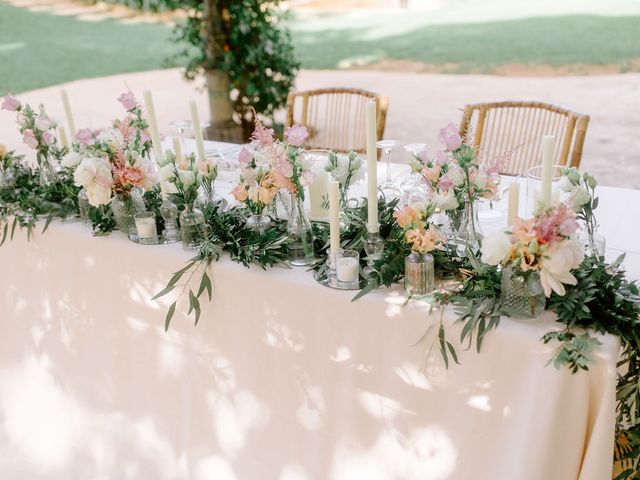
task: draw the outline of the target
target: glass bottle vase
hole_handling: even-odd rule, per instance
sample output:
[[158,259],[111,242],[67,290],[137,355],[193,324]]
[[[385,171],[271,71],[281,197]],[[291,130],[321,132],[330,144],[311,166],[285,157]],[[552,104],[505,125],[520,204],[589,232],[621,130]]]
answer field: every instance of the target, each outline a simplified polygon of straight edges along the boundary
[[520,272],[515,270],[513,266],[507,266],[502,270],[500,303],[502,308],[506,310],[509,315],[518,318],[532,318],[538,316],[544,311],[546,303],[546,299],[540,279],[539,272],[531,271],[525,275]]
[[459,255],[465,255],[468,248],[473,252],[478,252],[482,238],[479,228],[478,212],[475,203],[470,201],[466,201],[461,216],[459,226],[457,230],[456,237],[457,250]]
[[584,230],[580,231],[578,236],[580,240],[584,244],[585,248],[585,254],[588,256],[604,256],[606,248],[606,240],[604,236],[598,232],[595,227],[592,231]]
[[302,266],[309,265],[314,262],[313,235],[311,225],[309,220],[305,213],[303,203],[297,194],[291,194],[291,211],[287,223],[287,231],[291,242],[288,244],[289,258],[290,263],[295,266]]
[[79,215],[81,220],[88,221],[89,217],[90,204],[86,190],[83,187],[78,193],[78,203]]
[[196,251],[201,246],[205,239],[205,221],[204,214],[197,208],[191,205],[186,205],[183,211],[180,215],[180,225],[181,239],[185,250]]
[[198,192],[198,195],[194,203],[195,207],[204,212],[208,208],[218,205],[219,211],[225,211],[229,203],[224,199],[216,194],[214,187],[214,181],[210,181],[210,183],[202,185]]
[[117,193],[111,201],[111,207],[118,230],[128,235],[131,240],[137,241],[137,233],[135,225],[135,215],[145,211],[145,205],[141,194],[136,188],[129,192]]
[[432,255],[428,253],[423,253],[413,252],[405,258],[404,287],[407,295],[413,297],[426,295],[434,291],[435,287],[435,274],[434,259]]

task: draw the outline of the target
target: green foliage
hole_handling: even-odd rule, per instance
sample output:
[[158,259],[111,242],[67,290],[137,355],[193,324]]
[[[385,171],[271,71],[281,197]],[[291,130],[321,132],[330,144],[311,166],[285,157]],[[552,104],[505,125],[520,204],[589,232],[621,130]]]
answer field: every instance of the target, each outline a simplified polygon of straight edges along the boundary
[[[205,1],[197,0],[183,1],[183,6],[190,14],[187,19],[178,23],[174,31],[176,40],[186,46],[178,56],[186,61],[185,77],[192,79],[205,70],[218,70],[228,75],[236,112],[247,136],[253,125],[251,109],[255,109],[258,113],[272,118],[275,110],[285,105],[289,91],[293,86],[299,63],[295,57],[289,33],[280,26],[282,14],[277,7],[281,0],[222,0],[210,3],[212,20],[209,26],[203,17]],[[209,37],[214,37],[213,45],[209,45]]]

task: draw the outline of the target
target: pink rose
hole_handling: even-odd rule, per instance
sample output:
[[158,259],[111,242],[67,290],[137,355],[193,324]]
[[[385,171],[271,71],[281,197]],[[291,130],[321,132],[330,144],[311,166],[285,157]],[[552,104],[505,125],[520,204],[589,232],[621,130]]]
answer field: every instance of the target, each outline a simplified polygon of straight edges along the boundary
[[21,106],[21,104],[19,100],[15,97],[10,94],[7,94],[4,98],[4,100],[2,104],[1,109],[10,111],[14,111],[18,110]]
[[26,129],[23,133],[23,142],[30,147],[34,149],[37,148],[38,144],[37,140],[34,133],[32,129]]
[[441,141],[445,146],[447,151],[455,151],[459,149],[462,144],[462,140],[459,134],[458,129],[453,123],[450,123],[445,127],[439,130],[439,137]]
[[35,127],[40,130],[43,131],[48,130],[51,126],[51,122],[48,116],[44,114],[37,116],[37,117],[35,121]]
[[137,106],[137,102],[136,98],[130,90],[124,93],[123,93],[118,97],[118,101],[124,106],[127,111],[129,111],[133,109]]
[[302,146],[309,135],[306,127],[299,125],[294,125],[285,129],[284,135],[287,141],[290,145],[297,146]]
[[93,144],[94,140],[93,132],[89,129],[88,128],[84,128],[77,131],[76,135],[76,139],[80,142],[81,145],[87,146]]
[[44,142],[47,146],[51,146],[55,142],[55,138],[53,134],[50,132],[44,132],[42,136],[42,138]]

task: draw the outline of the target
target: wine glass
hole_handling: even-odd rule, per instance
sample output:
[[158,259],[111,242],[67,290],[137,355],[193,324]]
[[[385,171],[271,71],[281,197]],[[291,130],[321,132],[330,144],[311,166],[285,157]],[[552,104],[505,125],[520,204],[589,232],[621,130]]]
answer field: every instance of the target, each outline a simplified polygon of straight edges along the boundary
[[386,178],[379,187],[379,189],[388,201],[394,198],[400,197],[401,193],[400,187],[391,179],[390,164],[392,150],[398,148],[402,144],[396,140],[382,140],[377,142],[376,146],[385,152],[386,170]]
[[400,205],[403,206],[412,204],[419,201],[425,201],[429,198],[430,192],[422,176],[419,171],[414,169],[414,165],[421,170],[421,161],[416,160],[420,153],[428,151],[429,146],[424,143],[411,143],[402,147],[411,155],[410,163],[412,166],[412,172],[401,182],[400,187],[402,194]]
[[184,131],[192,126],[192,120],[175,120],[170,123],[170,125],[178,130],[181,147],[183,152],[185,152],[184,137]]

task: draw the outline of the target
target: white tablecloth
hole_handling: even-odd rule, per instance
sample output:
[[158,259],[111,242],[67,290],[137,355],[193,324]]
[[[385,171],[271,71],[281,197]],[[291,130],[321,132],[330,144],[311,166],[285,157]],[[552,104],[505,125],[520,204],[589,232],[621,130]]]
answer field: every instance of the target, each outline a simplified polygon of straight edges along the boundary
[[[422,302],[405,305],[399,289],[377,291],[352,304],[352,293],[321,288],[304,269],[249,270],[224,258],[212,267],[214,301],[203,304],[203,315],[197,328],[177,313],[167,334],[162,328],[169,299],[152,302],[150,298],[190,256],[180,245],[139,246],[118,233],[106,238],[93,238],[85,225],[53,223],[43,237],[38,235],[28,244],[24,232],[0,249],[1,280],[0,317],[0,467],[2,480],[42,479],[347,480],[443,479],[600,480],[610,478],[613,449],[617,338],[605,335],[591,371],[573,375],[546,365],[555,348],[539,341],[543,334],[558,326],[550,313],[530,322],[504,318],[498,330],[488,335],[480,355],[457,344],[460,327],[449,325],[454,316],[449,310],[444,315],[449,338],[459,347],[461,365],[444,370],[437,349],[429,355],[430,340],[414,345],[424,332],[438,322],[441,314]],[[618,193],[637,201],[638,193],[613,190],[608,201],[602,194],[603,212]],[[611,246],[625,248],[625,239],[616,237]],[[624,225],[612,221],[618,235],[625,235]],[[603,228],[611,225],[601,217]]]

